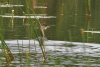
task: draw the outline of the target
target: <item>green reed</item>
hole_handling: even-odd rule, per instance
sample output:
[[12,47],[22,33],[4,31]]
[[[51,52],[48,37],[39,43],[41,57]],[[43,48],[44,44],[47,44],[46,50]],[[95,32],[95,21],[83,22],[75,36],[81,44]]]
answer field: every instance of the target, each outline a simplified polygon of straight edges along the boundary
[[[5,59],[4,63],[5,61],[8,67],[9,65],[10,67],[10,63],[14,60],[14,57],[12,53],[9,48],[5,42],[3,35],[3,29],[2,31],[3,25],[3,18],[0,19],[1,21],[1,22],[0,26],[1,24],[0,29],[0,34],[1,46],[3,48],[3,52]],[[1,16],[2,14],[2,10],[1,11]],[[6,64],[2,65],[5,66],[5,65]],[[3,8],[0,8],[1,9]]]
[[[89,15],[86,15],[85,22],[86,24],[87,22],[87,30],[89,30],[90,26],[91,14],[91,0],[86,0],[85,2],[85,6],[86,14],[87,14]],[[87,31],[87,42],[89,42],[88,36],[89,38],[89,33]]]
[[[28,20],[31,26],[32,30],[36,36],[36,37],[39,42],[40,47],[42,51],[44,59],[46,59],[45,54],[45,52],[42,46],[42,44],[39,39],[38,37],[39,37],[38,33],[40,32],[35,29],[35,25],[32,23],[34,23],[31,18],[32,17],[28,16],[29,17]],[[26,9],[28,9],[27,12],[29,14],[30,14],[30,12],[29,10],[31,10],[33,13],[35,17],[35,14],[32,8],[31,7],[30,9],[28,5],[26,1]],[[34,18],[37,20],[37,27],[39,28],[41,26],[40,22],[38,18]]]
[[71,31],[69,30],[68,29],[69,37],[70,42],[72,42],[72,40]]
[[91,0],[88,0],[89,12],[90,12],[89,15],[91,12]]

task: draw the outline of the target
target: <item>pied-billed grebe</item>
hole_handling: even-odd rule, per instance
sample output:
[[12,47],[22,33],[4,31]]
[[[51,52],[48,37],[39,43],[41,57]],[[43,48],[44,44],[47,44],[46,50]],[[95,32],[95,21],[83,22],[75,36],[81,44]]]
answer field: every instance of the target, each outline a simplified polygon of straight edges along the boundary
[[45,31],[43,30],[47,30],[46,29],[51,27],[49,26],[45,23],[41,23],[40,27],[40,31],[42,36],[45,37]]
[[[41,23],[41,25],[40,25],[40,32],[41,32],[41,36],[38,37],[41,44],[41,45],[43,45],[44,41],[47,41],[48,39],[46,38],[46,36],[45,36],[45,31],[47,28],[50,28],[50,26],[47,26],[47,24],[46,23]],[[41,37],[42,36],[42,37]]]

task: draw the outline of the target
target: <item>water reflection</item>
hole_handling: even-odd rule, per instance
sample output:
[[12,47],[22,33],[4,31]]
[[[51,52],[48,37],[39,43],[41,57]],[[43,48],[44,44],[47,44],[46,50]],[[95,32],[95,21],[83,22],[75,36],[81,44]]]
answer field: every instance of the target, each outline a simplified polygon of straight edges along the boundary
[[[100,66],[98,57],[100,56],[99,50],[100,46],[99,47],[100,44],[96,44],[96,43],[100,43],[99,38],[100,35],[98,34],[100,33],[99,28],[100,27],[98,22],[100,21],[99,16],[100,18],[99,11],[100,13],[99,6],[98,6],[100,1],[96,1],[84,0],[60,0],[61,1],[53,0],[48,0],[43,1],[37,0],[39,1],[34,0],[28,1],[21,1],[17,0],[18,2],[17,4],[24,4],[22,5],[10,5],[9,3],[13,3],[16,4],[16,2],[12,1],[5,5],[1,4],[0,11],[0,21],[1,19],[0,25],[3,36],[7,44],[11,50],[15,57],[15,59],[12,63],[12,66],[24,66],[29,64],[25,61],[30,61],[29,56],[31,59],[30,66],[41,66],[41,65],[45,67],[54,66],[60,66],[64,67],[69,66],[69,67],[74,66]],[[41,23],[47,23],[51,28],[45,32],[48,39],[49,40],[45,42],[46,47],[45,48],[47,59],[46,64],[42,63],[43,61],[42,52],[39,46],[39,44],[37,40],[35,40],[36,38],[32,29],[30,22],[35,25],[34,29],[37,30],[38,30],[37,22],[37,18],[40,22]],[[81,33],[81,29],[83,29],[84,36],[82,33]],[[3,56],[1,55],[1,59],[4,60],[5,60]],[[14,8],[14,14],[12,11]],[[84,43],[86,42],[92,42],[90,43]],[[93,5],[90,4],[95,4]],[[31,22],[30,20],[31,18]],[[27,58],[28,56],[28,60]]]
[[[99,44],[87,43],[73,42],[63,41],[59,41],[47,40],[49,41],[45,41],[46,48],[45,46],[46,55],[48,58],[46,59],[49,59],[45,62],[48,62],[47,65],[51,64],[55,64],[55,65],[58,63],[54,63],[56,60],[61,59],[61,60],[59,60],[60,64],[63,64],[64,67],[66,65],[73,64],[74,61],[74,65],[81,66],[79,65],[86,65],[86,61],[88,63],[94,62],[94,65],[97,61],[96,62],[97,58],[95,57],[98,57],[100,55],[99,50],[100,46]],[[10,48],[15,57],[15,60],[12,62],[14,66],[15,65],[21,63],[17,60],[20,59],[17,57],[20,56],[19,57],[21,56],[22,56],[23,60],[22,59],[22,64],[23,64],[27,63],[25,62],[26,58],[25,60],[25,55],[23,54],[27,53],[25,51],[26,49],[29,53],[30,54],[31,52],[31,61],[30,65],[34,65],[33,64],[36,60],[38,63],[38,61],[42,61],[42,54],[41,50],[39,46],[39,44],[37,40],[9,40],[5,41]],[[36,59],[37,57],[37,61],[35,58],[32,57],[36,56],[37,56]],[[83,64],[81,64],[80,60],[81,62],[82,60]],[[66,60],[64,61],[60,61],[62,60]],[[19,55],[20,53],[22,54],[20,55]],[[52,58],[56,57],[55,58],[55,59]],[[84,57],[84,59],[81,58]],[[19,49],[18,47],[19,45]],[[98,63],[97,65],[99,65]],[[2,59],[3,61],[3,58]],[[69,60],[71,61],[68,61]],[[53,62],[50,62],[51,61]],[[67,64],[66,63],[67,61]]]

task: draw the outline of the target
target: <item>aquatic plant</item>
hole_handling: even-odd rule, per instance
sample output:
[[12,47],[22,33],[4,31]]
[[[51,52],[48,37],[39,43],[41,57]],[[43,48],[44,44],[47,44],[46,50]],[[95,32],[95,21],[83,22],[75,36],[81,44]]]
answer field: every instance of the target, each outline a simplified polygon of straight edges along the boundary
[[[46,59],[45,52],[45,44],[44,44],[45,40],[42,42],[39,41],[41,40],[37,37],[39,37],[38,33],[40,32],[38,31],[33,27],[35,27],[31,18],[30,19],[30,15],[28,19],[28,20],[31,26],[34,33],[36,37],[39,42],[39,45],[41,49],[43,54],[43,58]],[[31,10],[34,16],[36,16],[32,8],[29,8],[28,3],[27,5],[27,1],[26,0],[26,5],[27,7],[26,8]],[[39,19],[37,17],[35,18],[37,21],[37,27],[39,28],[41,25]],[[27,10],[27,13],[30,14],[30,12],[31,11]],[[44,45],[44,49],[42,46],[42,45]],[[43,33],[43,37],[44,39],[44,35]]]

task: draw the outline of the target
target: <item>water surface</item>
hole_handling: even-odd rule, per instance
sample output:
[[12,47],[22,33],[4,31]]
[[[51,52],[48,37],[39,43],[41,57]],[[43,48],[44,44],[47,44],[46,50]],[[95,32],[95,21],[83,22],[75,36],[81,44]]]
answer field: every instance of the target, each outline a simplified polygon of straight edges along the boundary
[[[28,65],[31,67],[35,66],[40,67],[40,66],[47,67],[59,67],[57,66],[64,67],[85,67],[89,66],[92,67],[96,66],[96,67],[100,66],[99,61],[100,51],[99,47],[100,47],[99,35],[100,33],[99,28],[100,30],[99,21],[99,11],[100,13],[99,4],[100,0],[92,1],[94,0],[89,1],[75,0],[65,0],[67,1],[62,0],[58,1],[54,0],[46,0],[42,1],[38,0],[36,4],[34,0],[34,5],[32,1],[32,0],[27,2],[18,0],[16,2],[12,1],[9,1],[9,4],[5,4],[5,2],[3,2],[4,4],[1,3],[0,12],[0,28],[2,32],[2,36],[13,54],[14,54],[15,60],[13,61],[11,66],[20,67],[18,66],[22,67]],[[36,26],[38,22],[37,19],[41,22],[39,23],[47,23],[50,27],[49,29],[45,31],[46,36],[48,39],[48,41],[45,41],[45,50],[47,59],[45,63],[43,61],[43,57],[42,52],[33,30],[32,29],[30,22],[31,22],[35,25],[34,29],[38,31],[40,29]],[[1,54],[0,65],[3,66],[5,62],[4,63],[5,58],[2,53],[3,49],[2,48],[2,46],[0,50]],[[31,6],[33,11],[30,10]],[[30,18],[31,20],[31,21],[29,20]],[[26,55],[27,53],[28,55],[28,56]],[[28,6],[29,8],[26,7]],[[33,8],[32,6],[33,4]],[[30,60],[29,58],[30,56]]]

